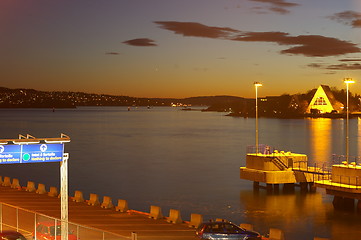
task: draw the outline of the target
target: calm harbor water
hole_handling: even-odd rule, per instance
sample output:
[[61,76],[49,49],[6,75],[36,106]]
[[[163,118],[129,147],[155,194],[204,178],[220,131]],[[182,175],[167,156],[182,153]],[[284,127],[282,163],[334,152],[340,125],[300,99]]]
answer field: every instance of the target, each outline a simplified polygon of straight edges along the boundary
[[[124,107],[81,107],[76,109],[58,110],[54,112],[48,109],[34,109],[0,110],[1,118],[0,122],[1,138],[17,138],[18,134],[30,134],[36,137],[57,137],[62,133],[69,135],[73,141],[65,145],[65,152],[69,152],[69,195],[73,194],[76,189],[82,191],[87,199],[89,192],[112,197],[114,203],[119,199],[126,199],[132,209],[148,212],[151,204],[162,207],[163,214],[167,216],[170,208],[180,209],[184,220],[189,220],[191,213],[201,213],[206,220],[213,218],[223,218],[238,223],[252,223],[259,232],[266,233],[270,227],[280,228],[284,231],[287,240],[298,240],[311,239],[315,236],[336,239],[361,239],[361,216],[356,213],[334,211],[332,204],[332,197],[325,194],[324,189],[318,189],[316,193],[301,193],[297,187],[294,193],[268,193],[262,189],[258,192],[253,190],[252,183],[239,178],[239,167],[245,165],[246,146],[255,144],[254,136],[255,122],[253,118],[238,118],[228,117],[223,113],[192,111],[181,111],[176,108],[160,107],[150,108],[132,108],[130,112]],[[332,165],[332,153],[342,155],[345,151],[345,121],[341,119],[271,119],[259,118],[259,142],[275,147],[276,149],[307,154],[311,163]],[[43,183],[48,187],[59,186],[59,163],[0,165],[0,175],[18,178],[23,186],[28,181]],[[361,155],[361,119],[350,119],[350,155],[354,156]]]

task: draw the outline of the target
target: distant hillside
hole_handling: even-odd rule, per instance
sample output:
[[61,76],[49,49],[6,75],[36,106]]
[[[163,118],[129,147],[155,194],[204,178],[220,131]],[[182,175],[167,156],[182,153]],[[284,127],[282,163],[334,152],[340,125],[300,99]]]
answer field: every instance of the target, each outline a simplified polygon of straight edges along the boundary
[[96,94],[80,92],[52,91],[39,91],[32,89],[13,89],[2,87],[0,87],[0,108],[73,108],[77,106],[170,106],[174,104],[180,106],[184,105],[203,106],[227,106],[232,103],[242,101],[244,98],[228,96],[207,96],[186,98],[182,99],[172,98],[141,98],[125,96],[118,96],[102,94]]

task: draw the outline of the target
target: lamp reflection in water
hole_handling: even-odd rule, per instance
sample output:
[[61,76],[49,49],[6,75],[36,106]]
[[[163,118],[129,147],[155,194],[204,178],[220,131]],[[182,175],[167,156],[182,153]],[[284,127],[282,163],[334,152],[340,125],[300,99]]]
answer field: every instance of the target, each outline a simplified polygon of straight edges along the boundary
[[332,153],[331,151],[332,125],[332,119],[328,118],[318,118],[314,119],[310,119],[310,147],[312,159],[317,165],[321,165],[324,163],[328,162],[330,157]]

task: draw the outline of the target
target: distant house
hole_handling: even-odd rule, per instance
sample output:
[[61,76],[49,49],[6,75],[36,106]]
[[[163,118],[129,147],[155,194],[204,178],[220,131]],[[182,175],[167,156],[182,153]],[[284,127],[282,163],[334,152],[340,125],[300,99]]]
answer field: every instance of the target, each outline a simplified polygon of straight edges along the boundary
[[344,106],[342,103],[336,100],[329,86],[325,85],[320,85],[314,95],[306,111],[308,113],[324,113],[339,112],[343,110]]

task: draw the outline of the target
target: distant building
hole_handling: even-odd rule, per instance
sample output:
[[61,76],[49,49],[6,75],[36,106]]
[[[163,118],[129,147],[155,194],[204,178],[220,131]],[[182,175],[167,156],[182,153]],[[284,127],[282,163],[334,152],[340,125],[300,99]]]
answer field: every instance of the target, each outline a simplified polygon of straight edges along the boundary
[[329,86],[325,85],[320,85],[314,95],[306,111],[308,113],[324,113],[339,112],[343,110],[344,106],[342,103],[336,100]]

